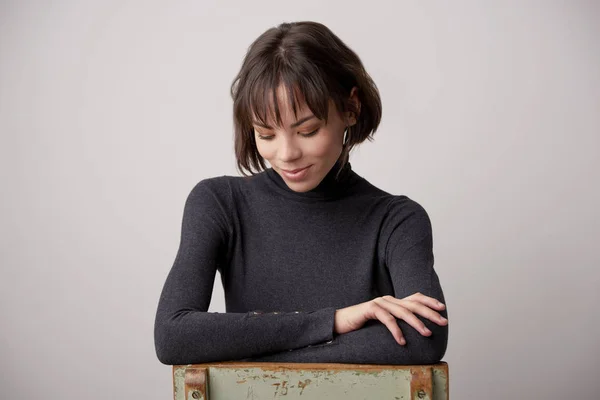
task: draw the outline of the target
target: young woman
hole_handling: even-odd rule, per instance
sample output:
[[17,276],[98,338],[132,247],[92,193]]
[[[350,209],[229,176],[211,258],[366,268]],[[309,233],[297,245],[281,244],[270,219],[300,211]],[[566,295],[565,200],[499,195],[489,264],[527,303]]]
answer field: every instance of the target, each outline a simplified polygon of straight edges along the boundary
[[[157,309],[154,334],[157,356],[162,363],[169,365],[233,360],[256,361],[363,363],[374,364],[423,364],[439,362],[446,352],[448,335],[447,312],[440,282],[434,268],[432,226],[425,208],[405,195],[392,195],[374,186],[352,169],[349,159],[351,148],[372,137],[381,119],[382,107],[377,87],[366,72],[358,56],[324,25],[314,22],[285,23],[266,31],[251,45],[232,87],[236,163],[244,176],[223,176],[203,179],[193,187],[185,203],[180,246],[165,283]],[[226,301],[226,313],[207,313],[217,269],[221,275]]]

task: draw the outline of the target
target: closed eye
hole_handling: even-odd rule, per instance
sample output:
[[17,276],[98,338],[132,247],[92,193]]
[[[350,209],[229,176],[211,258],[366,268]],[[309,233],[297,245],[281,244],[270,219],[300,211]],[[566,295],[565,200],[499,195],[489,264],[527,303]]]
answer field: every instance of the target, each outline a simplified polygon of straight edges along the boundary
[[[320,128],[315,129],[317,130],[305,134],[301,133],[298,133],[304,137],[311,137],[315,135],[319,132]],[[268,136],[263,136],[259,134],[258,137],[262,140],[272,140],[274,137],[274,135]]]
[[304,134],[301,133],[301,135],[305,137],[309,137],[313,136],[317,134],[320,128],[317,128],[317,129],[311,132]]

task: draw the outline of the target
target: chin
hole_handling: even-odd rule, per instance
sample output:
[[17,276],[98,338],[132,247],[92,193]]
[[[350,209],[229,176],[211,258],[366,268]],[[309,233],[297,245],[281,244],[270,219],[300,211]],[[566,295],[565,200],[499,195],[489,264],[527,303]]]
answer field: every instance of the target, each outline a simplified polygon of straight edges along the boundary
[[286,182],[288,186],[289,187],[296,192],[300,192],[300,193],[309,191],[315,188],[317,186],[310,182],[302,182],[298,183],[292,182]]

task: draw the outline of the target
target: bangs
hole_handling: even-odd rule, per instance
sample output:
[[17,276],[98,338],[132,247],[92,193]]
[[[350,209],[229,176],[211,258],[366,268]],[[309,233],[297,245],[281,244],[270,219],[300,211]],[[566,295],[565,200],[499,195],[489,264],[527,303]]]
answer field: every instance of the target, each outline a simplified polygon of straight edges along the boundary
[[[350,111],[356,114],[356,123],[347,127],[347,139],[340,158],[342,164],[347,162],[351,150],[357,145],[372,138],[381,120],[382,107],[378,89],[356,53],[343,42],[325,25],[312,21],[288,22],[268,29],[252,42],[247,51],[240,69],[231,85],[230,90],[233,101],[234,144],[238,170],[244,175],[248,172],[253,173],[266,170],[266,163],[258,148],[254,125],[261,125],[273,128],[283,126],[282,113],[290,112],[290,118],[302,118],[301,111],[306,108],[317,118],[326,123],[332,106],[343,120],[343,113]],[[357,101],[349,101],[354,89],[357,94]]]
[[[282,127],[280,104],[287,104],[291,106],[296,120],[298,119],[298,110],[306,106],[318,118],[327,122],[330,93],[318,70],[310,65],[304,65],[304,71],[297,71],[290,68],[281,68],[276,62],[274,67],[260,71],[254,71],[254,79],[248,80],[251,82],[247,88],[247,96],[242,96],[247,100],[242,103],[248,117],[249,127],[255,122],[265,126],[272,126]],[[279,99],[277,93],[279,87],[280,93]]]

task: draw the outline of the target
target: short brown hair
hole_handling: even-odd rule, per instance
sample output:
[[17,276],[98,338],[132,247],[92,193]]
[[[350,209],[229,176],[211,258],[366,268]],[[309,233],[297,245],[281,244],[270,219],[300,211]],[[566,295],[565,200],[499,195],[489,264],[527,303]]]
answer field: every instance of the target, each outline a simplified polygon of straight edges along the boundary
[[[297,111],[298,97],[302,98],[317,118],[327,121],[329,100],[332,99],[339,112],[354,111],[357,116],[357,123],[348,128],[346,144],[340,158],[342,168],[348,160],[351,148],[367,139],[371,141],[381,120],[382,108],[379,92],[374,82],[365,69],[358,55],[341,41],[331,30],[321,23],[309,21],[283,23],[264,32],[249,47],[240,70],[231,86],[233,105],[235,151],[238,170],[247,176],[245,170],[253,174],[267,168],[265,162],[258,152],[253,131],[253,119],[266,124],[267,114],[274,116],[277,123],[282,124],[276,98],[276,90],[280,84],[285,85],[295,116]],[[354,86],[361,104],[359,111],[347,100]],[[275,111],[269,110],[268,94],[272,94]]]

